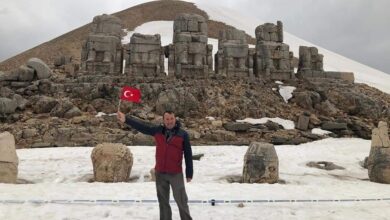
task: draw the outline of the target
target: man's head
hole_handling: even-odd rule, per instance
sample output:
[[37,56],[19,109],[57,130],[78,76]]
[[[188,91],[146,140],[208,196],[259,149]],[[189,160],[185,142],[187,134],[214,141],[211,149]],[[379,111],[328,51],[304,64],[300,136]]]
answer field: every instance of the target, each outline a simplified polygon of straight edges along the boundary
[[175,115],[173,111],[165,111],[163,115],[163,122],[164,126],[168,129],[170,129],[174,128],[176,124],[176,120]]

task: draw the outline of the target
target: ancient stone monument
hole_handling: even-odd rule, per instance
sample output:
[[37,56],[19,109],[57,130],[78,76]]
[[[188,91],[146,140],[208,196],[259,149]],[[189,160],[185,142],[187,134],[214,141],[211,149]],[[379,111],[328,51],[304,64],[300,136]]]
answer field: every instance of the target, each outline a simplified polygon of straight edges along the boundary
[[323,68],[323,55],[318,53],[318,49],[316,47],[312,47],[300,46],[299,49],[299,60],[298,71],[298,75],[300,75],[304,78],[319,77],[324,78],[325,74]]
[[244,160],[243,176],[242,183],[277,183],[279,176],[279,170],[278,168],[279,164],[277,155],[275,149],[273,145],[268,143],[252,142],[249,147],[245,155]]
[[215,57],[215,73],[221,75],[226,76],[249,77],[253,77],[253,59],[254,49],[250,50],[246,40],[245,32],[233,28],[227,29],[219,33],[218,47],[218,51]]
[[345,80],[352,83],[354,82],[354,74],[350,72],[342,72],[328,71],[324,71],[323,66],[323,55],[318,53],[318,49],[316,47],[312,47],[300,46],[299,49],[299,62],[297,76],[300,78],[305,78],[309,79],[312,78],[319,78],[340,79]]
[[374,128],[372,132],[371,150],[367,162],[368,169],[368,173],[370,181],[374,182],[385,183],[390,184],[390,142],[388,134],[388,126],[386,122],[381,121],[378,125],[378,128]]
[[136,33],[131,36],[129,47],[127,63],[128,73],[133,76],[147,77],[166,76],[164,72],[164,50],[161,46],[161,38],[159,34],[153,35],[145,35]]
[[194,14],[180,14],[175,18],[174,27],[173,44],[166,46],[165,52],[168,59],[168,76],[185,77],[192,77],[207,76],[212,70],[213,61],[212,56],[212,45],[208,44],[207,27],[206,19],[200,15]]
[[256,40],[255,69],[255,75],[259,77],[266,78],[283,80],[286,79],[291,79],[293,76],[292,58],[293,58],[292,52],[289,51],[289,45],[283,43],[283,25],[281,21],[277,21],[277,25],[270,23],[266,23],[257,27],[255,31],[256,35]]
[[99,74],[112,74],[121,72],[122,66],[123,48],[121,43],[122,31],[123,26],[121,20],[115,16],[103,14],[103,15],[94,17],[92,24],[92,30],[82,48],[81,59],[81,70]]
[[131,170],[133,163],[133,158],[132,154],[128,148],[122,144],[104,143],[96,146],[93,150],[91,155],[92,163],[93,163],[94,177],[95,181],[100,182],[125,182],[129,180]]
[[18,169],[18,163],[19,161],[16,153],[15,142],[14,136],[11,133],[7,132],[3,132],[5,133],[0,133],[0,183],[16,183],[17,179]]

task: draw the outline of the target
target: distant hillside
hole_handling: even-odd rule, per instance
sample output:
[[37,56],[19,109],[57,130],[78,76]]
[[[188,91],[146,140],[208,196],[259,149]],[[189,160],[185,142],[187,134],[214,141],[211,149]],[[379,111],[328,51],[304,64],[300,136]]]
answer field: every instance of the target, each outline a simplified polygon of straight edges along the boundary
[[[58,37],[50,41],[46,42],[10,58],[0,63],[0,70],[7,71],[15,68],[25,63],[30,57],[37,57],[43,60],[49,64],[52,64],[55,58],[60,55],[70,55],[76,60],[80,60],[82,42],[85,40],[90,30],[91,23],[87,24]],[[208,18],[208,15],[203,11],[198,8],[192,3],[177,1],[154,1],[135,6],[130,8],[113,14],[122,20],[126,29],[130,31],[147,22],[164,20],[167,21],[173,21],[177,14],[184,13],[196,13]],[[216,21],[208,20],[209,37],[218,38],[219,31],[227,27],[224,23]],[[247,34],[248,42],[255,45],[255,40],[248,35]]]

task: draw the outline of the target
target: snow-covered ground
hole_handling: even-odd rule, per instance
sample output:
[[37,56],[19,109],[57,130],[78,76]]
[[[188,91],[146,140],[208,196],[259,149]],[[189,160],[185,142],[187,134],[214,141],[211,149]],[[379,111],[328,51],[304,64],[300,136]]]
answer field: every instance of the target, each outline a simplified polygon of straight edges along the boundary
[[[86,183],[87,179],[91,177],[93,173],[90,155],[93,148],[69,148],[23,149],[17,151],[20,160],[19,169],[19,178],[34,182],[34,184],[0,184],[0,201],[9,200],[16,202],[28,201],[22,204],[0,204],[0,219],[68,219],[158,219],[158,205],[156,201],[155,184],[146,177],[154,164],[154,147],[130,146],[135,159],[131,174],[132,182],[126,183]],[[228,183],[226,176],[238,176],[242,174],[244,155],[248,146],[192,146],[195,154],[202,153],[206,155],[199,161],[194,161],[194,180],[186,186],[189,199],[193,202],[197,200],[207,201],[213,199],[226,201],[237,200],[301,200],[374,199],[390,198],[390,189],[388,185],[369,182],[366,169],[361,168],[360,162],[369,154],[370,141],[359,139],[333,139],[332,138],[296,146],[284,145],[275,147],[278,155],[280,179],[286,183],[270,184],[250,184]],[[194,219],[287,219],[386,219],[390,214],[390,201],[303,202],[279,201],[259,203],[245,203],[242,209],[235,204],[217,204],[213,207],[209,204],[190,203],[190,209]],[[346,169],[327,171],[305,166],[308,161],[330,161]],[[95,200],[152,200],[152,203],[100,202]],[[61,204],[51,203],[52,200],[64,200],[75,202],[74,200],[92,200],[84,204]],[[178,211],[175,204],[172,205],[174,219],[178,219]],[[40,200],[50,202],[45,204],[32,203],[27,200]]]

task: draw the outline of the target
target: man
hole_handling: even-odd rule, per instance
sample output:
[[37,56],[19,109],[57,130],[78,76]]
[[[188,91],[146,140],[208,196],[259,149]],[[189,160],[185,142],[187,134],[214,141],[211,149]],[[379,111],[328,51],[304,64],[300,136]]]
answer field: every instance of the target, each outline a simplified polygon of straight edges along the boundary
[[159,203],[160,215],[160,220],[172,220],[172,215],[171,208],[169,204],[170,188],[172,186],[173,195],[179,209],[181,219],[183,220],[192,219],[190,215],[188,204],[188,199],[185,188],[182,167],[183,152],[184,154],[186,169],[186,177],[187,183],[191,181],[193,176],[193,172],[192,151],[188,133],[180,128],[180,122],[176,121],[175,114],[171,111],[166,111],[163,115],[163,125],[157,126],[149,126],[134,117],[128,117],[118,110],[117,116],[118,120],[130,126],[143,134],[154,136],[156,147],[156,159],[155,170],[157,195]]

